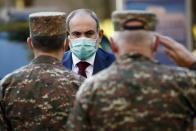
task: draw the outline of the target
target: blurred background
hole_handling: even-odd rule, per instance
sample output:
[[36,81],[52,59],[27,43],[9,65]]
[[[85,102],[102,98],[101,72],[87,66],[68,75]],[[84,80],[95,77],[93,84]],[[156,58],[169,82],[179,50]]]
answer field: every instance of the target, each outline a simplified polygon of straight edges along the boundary
[[[166,0],[0,0],[0,79],[2,79],[5,75],[22,66],[28,64],[33,57],[33,53],[29,50],[26,43],[26,39],[29,35],[28,22],[28,15],[33,12],[46,11],[63,11],[69,14],[72,10],[80,8],[87,8],[95,11],[99,18],[101,23],[101,28],[104,29],[104,37],[100,45],[100,47],[105,49],[111,51],[109,43],[107,38],[112,35],[113,27],[110,19],[112,11],[118,9],[136,9],[149,10],[159,14],[159,22],[158,26],[157,31],[163,34],[171,36],[175,39],[180,42],[190,50],[194,52],[196,45],[196,0],[174,0],[170,1]],[[157,59],[161,60],[163,64],[174,65],[171,61],[167,62],[167,58],[157,55]],[[160,48],[160,52],[163,50]]]

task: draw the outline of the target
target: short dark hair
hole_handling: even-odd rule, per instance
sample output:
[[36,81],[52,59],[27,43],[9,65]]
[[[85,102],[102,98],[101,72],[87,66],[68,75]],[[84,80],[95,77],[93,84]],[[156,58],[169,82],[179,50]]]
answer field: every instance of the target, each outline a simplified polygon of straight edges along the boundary
[[79,9],[72,11],[68,16],[66,20],[66,27],[68,34],[70,30],[69,25],[70,21],[76,14],[81,12],[85,12],[91,16],[96,22],[97,26],[97,31],[99,31],[100,26],[98,17],[97,17],[96,13],[89,9]]
[[46,52],[56,51],[62,48],[63,45],[66,37],[66,34],[61,34],[63,35],[46,36],[35,36],[31,37],[32,41],[32,43],[34,47],[35,48],[41,51]]

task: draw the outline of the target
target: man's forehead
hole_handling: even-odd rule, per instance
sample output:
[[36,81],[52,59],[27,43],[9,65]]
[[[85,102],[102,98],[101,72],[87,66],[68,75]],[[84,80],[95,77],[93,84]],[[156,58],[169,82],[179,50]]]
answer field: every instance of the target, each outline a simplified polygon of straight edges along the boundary
[[79,11],[81,12],[76,12],[72,18],[73,20],[74,17],[78,18],[82,17],[84,20],[84,17],[82,16],[91,17],[91,15],[87,12],[83,11]]
[[96,28],[88,26],[79,26],[75,27],[74,25],[73,29],[71,26],[70,31],[71,32],[79,32],[83,33],[88,32],[96,32]]
[[76,22],[80,24],[81,23],[82,24],[86,24],[84,23],[88,24],[87,23],[95,24],[96,26],[96,21],[94,19],[89,13],[85,12],[80,12],[76,13],[70,20],[70,23],[76,23]]
[[77,30],[71,30],[70,33],[92,33],[90,34],[97,32],[94,30],[90,30],[92,29],[81,31],[83,30],[79,30],[75,29]]
[[76,14],[71,18],[69,25],[69,26],[71,32],[75,31],[84,32],[91,30],[96,30],[97,25],[95,20],[93,19],[91,15],[85,12],[80,12]]

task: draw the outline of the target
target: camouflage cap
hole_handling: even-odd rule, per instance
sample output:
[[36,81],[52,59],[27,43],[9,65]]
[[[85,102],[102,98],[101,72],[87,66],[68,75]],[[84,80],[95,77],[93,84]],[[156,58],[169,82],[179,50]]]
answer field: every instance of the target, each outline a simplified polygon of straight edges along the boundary
[[66,13],[62,12],[39,12],[37,13],[33,13],[29,15],[30,27],[30,35],[31,37],[38,36],[50,36],[66,34]]
[[156,15],[154,13],[140,10],[126,10],[122,11],[114,11],[112,14],[112,19],[114,26],[114,30],[117,31],[121,31],[125,30],[125,26],[126,22],[133,20],[140,21],[143,23],[143,29],[146,30],[155,30],[157,21],[156,19]]

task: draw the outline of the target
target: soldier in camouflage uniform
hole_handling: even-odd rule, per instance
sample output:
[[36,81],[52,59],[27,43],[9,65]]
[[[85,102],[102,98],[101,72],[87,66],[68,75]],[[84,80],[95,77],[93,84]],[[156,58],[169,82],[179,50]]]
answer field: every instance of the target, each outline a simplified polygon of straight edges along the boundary
[[196,73],[192,71],[182,68],[164,66],[159,64],[153,57],[157,47],[157,42],[156,37],[152,32],[155,28],[156,22],[156,18],[154,14],[148,12],[138,11],[119,11],[112,13],[112,17],[115,28],[114,36],[111,40],[112,47],[117,57],[117,61],[110,66],[110,67],[84,82],[77,93],[76,98],[76,102],[67,122],[67,130],[72,131],[81,130],[120,131],[150,131],[154,130],[161,131],[183,131],[187,130],[191,131],[193,128],[193,120],[196,116]]
[[31,36],[27,39],[29,47],[34,50],[35,57],[30,64],[19,69],[8,75],[1,81],[0,86],[0,130],[16,130],[20,131],[27,130],[65,130],[65,124],[70,109],[73,105],[73,101],[77,90],[83,80],[83,78],[73,73],[64,67],[61,63],[63,57],[64,51],[64,43],[66,36],[65,26],[66,22],[65,21],[66,15],[62,12],[43,12],[41,13],[35,13],[30,15],[30,32]]

